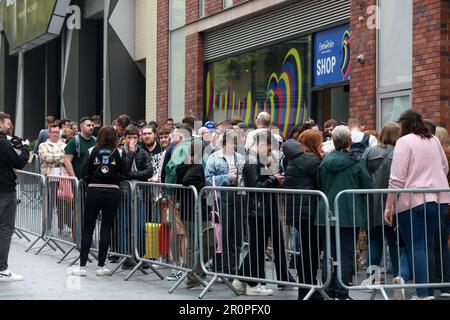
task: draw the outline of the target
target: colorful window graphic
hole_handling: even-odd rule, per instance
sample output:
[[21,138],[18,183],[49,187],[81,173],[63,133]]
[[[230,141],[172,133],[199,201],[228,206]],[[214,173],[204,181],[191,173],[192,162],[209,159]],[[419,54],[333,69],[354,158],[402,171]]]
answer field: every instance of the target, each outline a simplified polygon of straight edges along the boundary
[[217,122],[229,119],[239,118],[248,123],[253,123],[259,112],[266,111],[272,115],[273,123],[277,125],[285,136],[294,125],[306,120],[309,116],[308,97],[307,93],[310,87],[309,80],[310,75],[306,61],[309,42],[306,37],[298,40],[278,45],[235,57],[230,58],[209,64],[206,82],[206,118]]

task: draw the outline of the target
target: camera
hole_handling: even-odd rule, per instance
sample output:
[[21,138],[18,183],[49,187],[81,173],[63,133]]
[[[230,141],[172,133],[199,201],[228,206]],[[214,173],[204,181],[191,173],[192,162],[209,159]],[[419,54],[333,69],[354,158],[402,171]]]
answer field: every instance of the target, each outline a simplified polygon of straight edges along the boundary
[[23,144],[24,140],[16,136],[9,138],[8,139],[14,149],[19,149],[19,150],[23,149]]
[[358,63],[363,64],[364,64],[365,60],[365,56],[361,54],[361,56],[360,54],[357,58]]

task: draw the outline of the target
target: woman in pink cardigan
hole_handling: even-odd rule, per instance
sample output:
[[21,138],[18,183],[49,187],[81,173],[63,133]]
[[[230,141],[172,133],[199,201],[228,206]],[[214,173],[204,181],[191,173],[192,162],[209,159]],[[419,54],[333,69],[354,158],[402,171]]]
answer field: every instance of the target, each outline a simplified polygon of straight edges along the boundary
[[[395,213],[394,219],[405,242],[410,264],[415,273],[415,284],[433,282],[435,275],[435,236],[439,229],[439,222],[445,217],[450,199],[449,193],[401,193],[396,198],[396,194],[389,194],[386,202],[385,217],[386,222],[391,225]],[[389,189],[448,189],[449,185],[446,177],[449,170],[447,159],[438,139],[431,134],[426,128],[421,115],[416,111],[411,109],[404,112],[400,117],[399,122],[402,128],[402,137],[398,140],[394,153],[389,185]],[[432,299],[427,288],[416,288],[417,299]]]

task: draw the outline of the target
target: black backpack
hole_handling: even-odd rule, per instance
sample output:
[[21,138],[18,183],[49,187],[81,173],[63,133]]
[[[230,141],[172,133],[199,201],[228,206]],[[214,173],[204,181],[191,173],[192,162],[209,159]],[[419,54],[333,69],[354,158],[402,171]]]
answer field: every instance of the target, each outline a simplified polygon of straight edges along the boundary
[[371,137],[370,134],[366,133],[364,133],[364,136],[361,142],[355,143],[352,144],[350,148],[350,155],[351,155],[359,160],[363,157],[362,156],[367,148],[369,147],[370,137]]

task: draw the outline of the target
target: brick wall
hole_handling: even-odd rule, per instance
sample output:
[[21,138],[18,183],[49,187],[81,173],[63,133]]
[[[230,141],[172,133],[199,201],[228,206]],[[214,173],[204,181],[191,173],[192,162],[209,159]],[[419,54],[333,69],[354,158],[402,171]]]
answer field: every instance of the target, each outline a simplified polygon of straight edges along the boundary
[[199,1],[201,0],[186,0],[186,8],[185,6],[186,13],[185,11],[186,17],[186,24],[188,24],[197,21],[199,17]]
[[215,14],[223,10],[223,0],[206,0],[205,12],[205,16],[207,16]]
[[169,27],[169,6],[167,0],[158,0],[157,6],[158,10],[158,24],[157,47],[157,87],[156,91],[157,95],[156,103],[157,113],[157,121],[160,125],[164,123],[168,116],[168,67]]
[[[367,11],[367,7],[359,8],[355,1],[351,1],[351,17],[350,21],[352,34],[351,41],[351,67],[350,94],[350,115],[356,115],[367,121],[366,129],[376,129],[376,35],[376,29],[372,30],[367,27],[367,20],[371,18]],[[361,54],[365,55],[365,64],[360,64],[356,62],[356,57]],[[376,5],[376,0],[367,0],[367,6]],[[365,17],[364,21],[358,21],[361,15]]]
[[450,104],[449,106],[450,92],[449,33],[449,8],[450,4],[449,0],[414,0],[413,35],[413,106],[419,111],[423,113],[424,118],[429,118],[439,123],[444,123],[447,127],[450,123]]
[[203,88],[204,72],[203,55],[204,51],[203,44],[203,35],[196,33],[198,34],[193,34],[186,37],[186,68],[185,91],[185,111],[186,115],[192,115],[198,119],[202,119],[203,109],[203,101],[204,93]]

